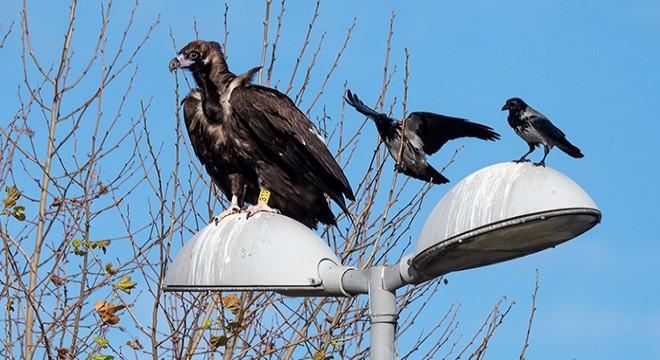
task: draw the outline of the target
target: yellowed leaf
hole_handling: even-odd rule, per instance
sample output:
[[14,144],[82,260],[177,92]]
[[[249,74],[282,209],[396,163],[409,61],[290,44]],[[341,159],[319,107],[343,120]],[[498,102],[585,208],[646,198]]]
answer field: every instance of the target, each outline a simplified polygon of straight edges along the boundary
[[113,269],[113,265],[112,262],[110,262],[105,265],[105,271],[110,275],[114,275],[118,273],[120,271]]
[[223,306],[227,309],[233,314],[236,315],[240,310],[241,309],[240,302],[236,294],[231,294],[226,296],[222,297],[221,301]]
[[125,276],[124,275],[117,285],[118,289],[130,294],[131,290],[138,284],[136,282],[132,282],[130,276]]
[[21,194],[15,186],[7,186],[6,188],[7,198],[2,200],[4,202],[5,208],[9,208],[14,206],[19,198],[21,197]]
[[224,346],[228,343],[228,337],[222,335],[220,336],[213,336],[210,338],[211,350],[214,351],[219,347]]
[[111,241],[109,240],[103,240],[99,241],[95,241],[93,244],[98,247],[108,247],[111,243]]

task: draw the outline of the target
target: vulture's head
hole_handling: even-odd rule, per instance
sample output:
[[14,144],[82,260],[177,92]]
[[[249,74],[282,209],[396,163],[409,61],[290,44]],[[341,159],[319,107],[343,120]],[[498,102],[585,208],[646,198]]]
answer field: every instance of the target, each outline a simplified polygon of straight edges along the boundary
[[196,40],[191,42],[181,49],[176,57],[169,62],[169,69],[171,73],[178,68],[186,68],[194,73],[207,67],[208,67],[217,59],[223,63],[223,56],[220,45],[216,42],[205,41],[201,40]]

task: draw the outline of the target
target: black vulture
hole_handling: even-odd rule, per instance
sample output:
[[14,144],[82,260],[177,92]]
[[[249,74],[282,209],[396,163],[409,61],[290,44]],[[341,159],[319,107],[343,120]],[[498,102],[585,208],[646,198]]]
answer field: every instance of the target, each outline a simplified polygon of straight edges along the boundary
[[231,202],[231,207],[216,217],[216,221],[229,214],[240,211],[246,202],[253,205],[247,208],[248,216],[260,211],[277,211],[300,222],[311,228],[316,228],[318,223],[337,225],[327,197],[336,202],[347,216],[351,217],[344,198],[353,201],[355,196],[343,171],[330,152],[315,127],[287,96],[274,89],[252,84],[252,78],[260,70],[258,66],[239,76],[229,71],[221,46],[216,42],[196,40],[185,46],[169,64],[170,72],[180,68],[189,69],[197,85],[183,101],[185,123],[195,153],[214,182]]

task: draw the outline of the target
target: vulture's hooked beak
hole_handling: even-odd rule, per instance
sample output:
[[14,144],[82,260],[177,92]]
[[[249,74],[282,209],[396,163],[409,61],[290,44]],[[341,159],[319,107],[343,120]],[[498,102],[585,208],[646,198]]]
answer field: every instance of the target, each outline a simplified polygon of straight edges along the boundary
[[169,71],[172,72],[181,67],[181,64],[178,58],[176,57],[169,62]]

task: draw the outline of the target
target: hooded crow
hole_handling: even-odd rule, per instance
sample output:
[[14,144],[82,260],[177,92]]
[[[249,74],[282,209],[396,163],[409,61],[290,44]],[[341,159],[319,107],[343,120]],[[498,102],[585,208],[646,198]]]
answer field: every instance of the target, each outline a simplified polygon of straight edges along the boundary
[[536,146],[543,145],[544,149],[544,157],[537,163],[532,163],[537,166],[545,166],[545,160],[550,150],[556,146],[571,157],[580,158],[584,156],[579,149],[567,140],[565,135],[562,131],[552,124],[548,118],[528,105],[521,98],[512,98],[507,100],[501,111],[509,110],[508,122],[518,136],[519,136],[529,145],[529,151],[519,159],[513,162],[520,162],[529,161],[526,157],[535,150]]
[[[359,98],[348,89],[345,101],[359,112],[370,118],[375,122],[378,133],[385,144],[391,157],[397,161],[401,149],[401,156],[394,168],[411,177],[435,184],[449,183],[449,180],[428,163],[427,156],[435,153],[446,143],[450,140],[465,137],[471,137],[493,141],[498,140],[500,136],[492,128],[463,119],[445,116],[428,112],[413,112],[404,120],[405,128],[402,135],[402,122],[391,118],[368,107]],[[402,136],[404,140],[404,146],[400,147]]]

